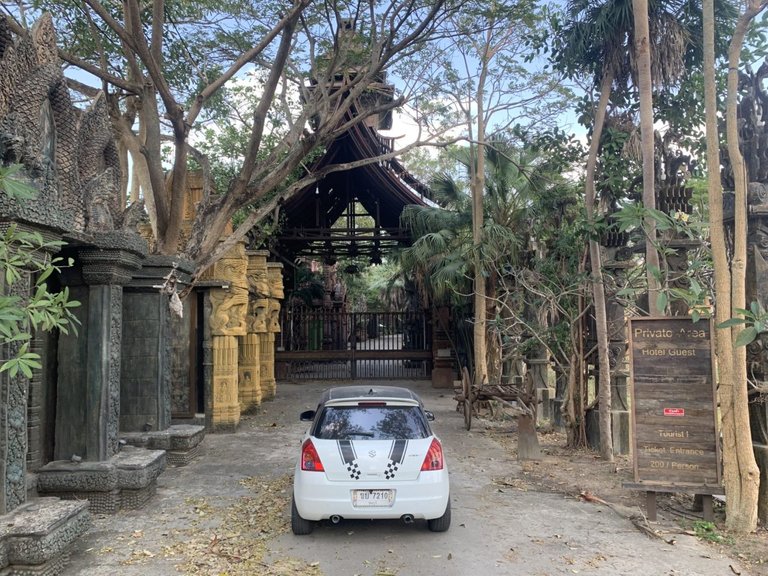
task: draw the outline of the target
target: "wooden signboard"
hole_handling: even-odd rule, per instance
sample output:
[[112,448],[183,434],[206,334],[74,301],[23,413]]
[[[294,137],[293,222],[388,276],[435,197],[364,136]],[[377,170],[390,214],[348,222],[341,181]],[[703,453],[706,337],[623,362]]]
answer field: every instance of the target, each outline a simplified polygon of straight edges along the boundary
[[689,491],[694,493],[711,494],[720,492],[721,476],[717,426],[711,319],[695,322],[685,317],[660,318],[634,318],[629,320],[632,396],[632,426],[635,487],[659,491]]

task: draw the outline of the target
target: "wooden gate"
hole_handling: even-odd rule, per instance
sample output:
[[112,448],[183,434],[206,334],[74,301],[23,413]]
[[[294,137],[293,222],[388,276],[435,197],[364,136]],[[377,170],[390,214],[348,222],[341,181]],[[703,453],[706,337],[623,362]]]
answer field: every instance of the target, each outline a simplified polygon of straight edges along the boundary
[[346,313],[294,307],[281,310],[281,333],[277,334],[275,361],[279,377],[293,380],[304,379],[327,380],[338,379],[426,379],[431,377],[432,354],[431,349],[432,335],[429,315],[423,312],[378,312]]

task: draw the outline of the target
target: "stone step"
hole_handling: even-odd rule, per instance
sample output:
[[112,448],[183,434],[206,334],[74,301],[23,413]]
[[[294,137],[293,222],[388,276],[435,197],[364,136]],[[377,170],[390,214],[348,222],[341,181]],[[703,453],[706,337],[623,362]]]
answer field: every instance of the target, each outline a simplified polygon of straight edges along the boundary
[[43,497],[31,500],[18,507],[10,513],[0,517],[0,575],[27,576],[54,576],[61,573],[68,560],[71,547],[75,540],[87,531],[90,525],[89,502],[84,500],[63,500],[52,497]]

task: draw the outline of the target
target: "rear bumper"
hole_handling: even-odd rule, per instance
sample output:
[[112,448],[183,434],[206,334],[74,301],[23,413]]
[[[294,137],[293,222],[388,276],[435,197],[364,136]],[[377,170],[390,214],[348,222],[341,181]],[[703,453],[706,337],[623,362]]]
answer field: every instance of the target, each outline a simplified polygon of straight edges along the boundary
[[[449,482],[447,469],[440,471],[422,472],[417,481],[399,482],[329,482],[324,473],[296,470],[294,481],[294,499],[300,516],[305,519],[315,521],[329,518],[334,515],[349,519],[394,519],[410,513],[415,519],[435,519],[444,514],[449,499]],[[351,491],[358,489],[396,489],[395,500],[392,506],[384,508],[373,507],[357,508],[352,505]]]

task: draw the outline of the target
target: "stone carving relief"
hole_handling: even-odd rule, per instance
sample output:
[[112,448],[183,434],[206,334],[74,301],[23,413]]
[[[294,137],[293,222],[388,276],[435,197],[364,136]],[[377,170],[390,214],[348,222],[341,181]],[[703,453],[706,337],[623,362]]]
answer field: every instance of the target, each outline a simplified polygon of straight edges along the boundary
[[280,301],[273,299],[268,299],[267,320],[267,331],[275,333],[280,332],[280,315],[281,305]]
[[0,164],[22,164],[20,177],[39,190],[37,201],[20,205],[6,198],[0,202],[0,213],[67,230],[79,232],[102,232],[134,227],[143,216],[143,206],[137,202],[126,211],[119,204],[120,170],[117,151],[103,93],[98,96],[84,112],[73,105],[56,46],[56,36],[50,15],[44,15],[33,27],[30,34],[14,38],[6,18],[0,18]]
[[[739,84],[740,100],[738,105],[739,133],[741,148],[750,182],[768,182],[768,131],[765,124],[768,120],[768,92],[764,86],[764,81],[768,76],[768,59],[754,73],[750,67],[739,73]],[[723,168],[721,175],[724,190],[733,190],[734,186],[732,169],[726,148],[720,151]]]
[[247,294],[237,290],[231,292],[223,289],[215,289],[210,291],[210,297],[213,309],[211,320],[211,328],[214,335],[236,336],[245,334],[247,330],[246,319],[246,314],[248,306],[248,301]]
[[270,288],[266,265],[266,258],[264,258],[264,266],[258,266],[258,261],[253,265],[249,264],[247,273],[247,277],[249,290],[254,296],[261,297],[267,297],[270,293]]
[[[757,301],[764,307],[768,305],[768,124],[768,92],[764,86],[764,81],[768,76],[768,59],[754,74],[751,69],[741,72],[739,80],[740,99],[738,112],[741,147],[747,169],[748,181],[747,200],[749,209],[748,244],[747,302]],[[763,387],[768,379],[768,335],[762,334],[747,347],[748,380]],[[768,444],[768,410],[765,393],[752,396],[750,403],[750,423],[753,440],[759,444]],[[727,153],[723,153],[722,181],[725,190],[733,190],[733,176]],[[732,217],[733,207],[725,205],[724,212]],[[729,228],[729,236],[735,233],[731,222]]]
[[243,246],[239,245],[234,248],[223,258],[215,264],[210,274],[215,278],[227,284],[230,288],[226,289],[217,288],[210,291],[210,297],[212,305],[211,326],[213,335],[244,336],[247,332],[246,316],[248,312],[249,294],[246,274],[248,261]]
[[267,313],[269,304],[269,300],[265,298],[251,300],[250,304],[251,310],[249,317],[252,321],[252,325],[249,325],[248,330],[249,332],[258,333],[263,333],[267,332]]
[[51,16],[45,16],[34,25],[30,34],[19,38],[14,38],[5,19],[0,19],[0,34],[3,38],[0,65],[0,162],[5,165],[14,163],[24,165],[21,174],[40,190],[39,200],[45,205],[33,209],[26,207],[27,216],[34,221],[65,221],[59,213],[62,205],[71,206],[74,219],[69,223],[77,230],[82,230],[84,222],[82,215],[82,202],[77,203],[77,174],[76,170],[77,118],[58,59]]

